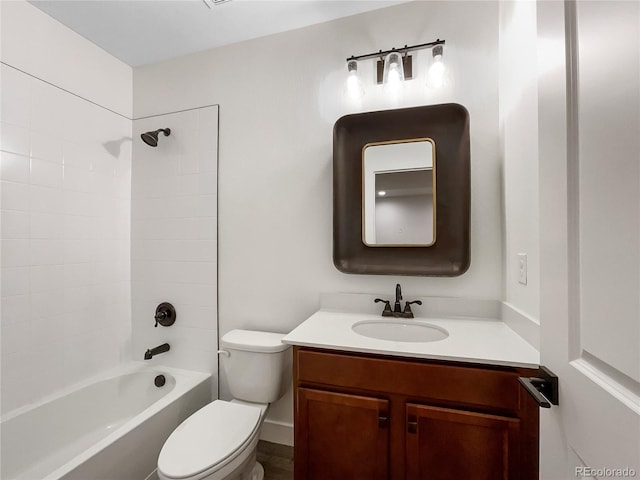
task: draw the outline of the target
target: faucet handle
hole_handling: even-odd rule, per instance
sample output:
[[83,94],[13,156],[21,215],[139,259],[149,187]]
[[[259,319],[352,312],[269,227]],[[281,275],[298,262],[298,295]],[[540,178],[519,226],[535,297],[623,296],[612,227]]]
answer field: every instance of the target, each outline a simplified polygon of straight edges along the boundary
[[408,301],[405,303],[405,307],[402,316],[406,318],[414,318],[414,315],[410,306],[411,304],[415,304],[422,305],[422,301],[418,300],[414,301]]
[[382,313],[382,316],[391,316],[394,314],[393,313],[391,309],[390,302],[389,300],[385,300],[378,298],[377,298],[373,301],[376,303],[383,302],[385,305],[384,309]]
[[163,302],[157,306],[154,318],[155,320],[155,328],[159,324],[165,327],[173,325],[176,319],[176,311],[173,305],[167,302]]

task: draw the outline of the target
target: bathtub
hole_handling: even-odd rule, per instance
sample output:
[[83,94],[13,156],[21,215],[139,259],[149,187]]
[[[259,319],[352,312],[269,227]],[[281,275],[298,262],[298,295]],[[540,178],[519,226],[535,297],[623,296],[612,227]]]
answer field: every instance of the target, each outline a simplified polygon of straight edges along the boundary
[[[210,374],[148,365],[134,362],[51,397],[40,403],[11,412],[0,423],[0,478],[7,480],[142,480],[153,473],[162,444],[176,426],[211,399]],[[154,378],[162,373],[167,380],[163,387],[155,387]]]

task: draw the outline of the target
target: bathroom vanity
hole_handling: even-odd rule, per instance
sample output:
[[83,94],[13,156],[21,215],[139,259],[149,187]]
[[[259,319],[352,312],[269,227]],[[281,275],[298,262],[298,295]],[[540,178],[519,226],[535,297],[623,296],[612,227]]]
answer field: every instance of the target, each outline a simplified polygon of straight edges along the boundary
[[336,479],[393,479],[422,480],[426,479],[525,480],[538,478],[538,458],[539,406],[518,382],[518,377],[536,377],[538,357],[535,350],[499,321],[463,319],[414,319],[411,324],[435,326],[450,333],[444,340],[429,342],[392,341],[359,335],[353,327],[363,323],[383,322],[378,316],[328,311],[318,311],[283,340],[294,345],[295,480]]

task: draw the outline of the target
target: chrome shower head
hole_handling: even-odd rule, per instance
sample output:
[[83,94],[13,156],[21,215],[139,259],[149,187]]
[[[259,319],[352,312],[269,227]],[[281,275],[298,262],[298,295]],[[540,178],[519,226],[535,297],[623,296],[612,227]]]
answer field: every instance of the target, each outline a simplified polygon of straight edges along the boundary
[[152,147],[157,147],[158,143],[158,137],[160,132],[163,132],[164,136],[170,136],[171,131],[168,127],[164,129],[159,129],[155,131],[146,132],[141,135],[141,139],[148,145]]

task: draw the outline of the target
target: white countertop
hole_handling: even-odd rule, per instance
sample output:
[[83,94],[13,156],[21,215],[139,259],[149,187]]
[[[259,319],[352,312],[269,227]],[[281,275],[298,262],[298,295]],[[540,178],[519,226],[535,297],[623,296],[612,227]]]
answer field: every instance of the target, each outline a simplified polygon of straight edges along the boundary
[[384,317],[388,322],[423,322],[443,328],[450,333],[446,339],[434,342],[401,342],[375,339],[363,336],[354,332],[351,327],[357,322],[365,320],[383,320],[382,316],[366,313],[353,313],[324,309],[317,312],[283,338],[283,342],[288,344],[318,348],[387,355],[518,367],[539,368],[539,352],[501,321],[482,318],[425,318],[417,317],[412,320]]

